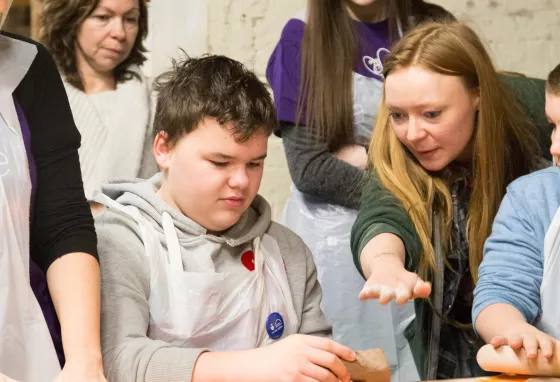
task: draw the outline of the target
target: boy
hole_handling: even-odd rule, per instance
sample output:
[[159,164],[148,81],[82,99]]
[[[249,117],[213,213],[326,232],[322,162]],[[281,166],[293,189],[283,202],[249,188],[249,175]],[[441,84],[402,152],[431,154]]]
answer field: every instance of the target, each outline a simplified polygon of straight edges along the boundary
[[[493,224],[493,230],[485,245],[483,261],[479,269],[479,278],[475,291],[473,310],[473,321],[480,336],[495,347],[507,345],[515,349],[524,348],[529,359],[539,356],[551,358],[560,335],[560,306],[557,294],[560,289],[560,239],[560,186],[560,170],[557,165],[522,177],[511,184]],[[546,87],[546,116],[554,126],[550,151],[556,164],[560,154],[560,64],[548,76]]]
[[355,355],[351,350],[329,339],[330,328],[320,309],[321,292],[311,254],[300,238],[286,228],[272,222],[269,204],[257,194],[261,180],[268,138],[276,124],[274,107],[268,91],[255,75],[240,64],[223,56],[207,56],[176,63],[171,71],[161,76],[156,85],[158,99],[154,125],[156,135],[153,151],[163,172],[146,181],[113,181],[105,186],[99,200],[110,208],[96,219],[102,270],[102,344],[105,373],[110,381],[282,381],[286,380],[349,381],[348,372],[338,357],[353,361]]

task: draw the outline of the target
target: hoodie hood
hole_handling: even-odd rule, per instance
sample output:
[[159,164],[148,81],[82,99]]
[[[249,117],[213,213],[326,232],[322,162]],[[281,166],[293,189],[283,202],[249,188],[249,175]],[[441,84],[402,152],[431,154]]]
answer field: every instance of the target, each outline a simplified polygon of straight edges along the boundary
[[231,247],[235,247],[252,242],[255,238],[263,235],[268,229],[271,223],[271,210],[267,201],[258,194],[249,207],[241,216],[238,222],[219,236],[208,234],[205,228],[169,205],[156,194],[161,185],[163,178],[163,174],[159,173],[147,180],[138,179],[130,180],[111,180],[102,186],[102,193],[111,199],[124,206],[134,206],[143,214],[161,236],[163,236],[162,215],[165,211],[171,216],[180,242],[204,236],[209,240],[218,243],[225,243]]

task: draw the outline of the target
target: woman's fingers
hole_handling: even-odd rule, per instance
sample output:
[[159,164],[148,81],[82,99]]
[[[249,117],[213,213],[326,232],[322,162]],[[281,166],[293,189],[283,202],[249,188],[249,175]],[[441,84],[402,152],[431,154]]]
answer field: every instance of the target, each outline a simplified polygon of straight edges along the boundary
[[419,277],[413,289],[413,297],[416,298],[428,298],[431,293],[432,289],[432,286],[430,282],[423,281]]

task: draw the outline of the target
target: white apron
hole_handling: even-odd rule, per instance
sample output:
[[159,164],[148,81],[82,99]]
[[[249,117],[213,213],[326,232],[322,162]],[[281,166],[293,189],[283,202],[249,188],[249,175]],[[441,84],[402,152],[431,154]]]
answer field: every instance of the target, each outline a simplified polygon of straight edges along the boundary
[[25,146],[12,94],[27,72],[37,53],[37,49],[34,45],[0,36],[0,224],[0,373],[22,382],[37,382],[52,381],[60,371],[59,361],[45,320],[39,304],[30,286],[29,263],[29,229],[31,184]]
[[230,351],[251,349],[267,345],[287,336],[298,332],[298,319],[293,304],[284,265],[277,242],[267,234],[254,240],[254,272],[243,268],[232,273],[190,272],[184,270],[180,246],[171,216],[164,212],[161,218],[167,244],[167,252],[161,244],[157,232],[135,206],[123,206],[103,195],[99,195],[95,200],[128,214],[138,223],[150,265],[150,321],[148,331],[148,338],[166,341],[178,347],[208,348],[214,351]]
[[[401,306],[394,304],[383,306],[376,301],[361,301],[358,297],[365,281],[357,270],[353,262],[350,243],[350,233],[358,211],[325,202],[321,199],[301,193],[292,183],[290,197],[278,221],[291,229],[302,238],[312,252],[318,272],[318,279],[323,291],[322,309],[328,321],[333,327],[333,339],[353,349],[362,350],[379,347],[384,350],[392,371],[392,380],[406,382],[419,378],[408,342],[404,336],[404,330],[415,317],[413,301]],[[353,72],[353,106],[354,136],[357,141],[369,141],[372,135],[375,119],[382,96],[383,84],[380,80]],[[363,56],[361,62],[371,73],[382,76],[383,72],[382,59],[387,50],[382,48],[370,56]],[[306,14],[304,10],[297,17],[305,22]]]
[[543,278],[540,290],[542,315],[537,327],[549,335],[560,340],[560,300],[558,296],[558,291],[560,291],[560,207],[556,213],[546,233],[544,247]]

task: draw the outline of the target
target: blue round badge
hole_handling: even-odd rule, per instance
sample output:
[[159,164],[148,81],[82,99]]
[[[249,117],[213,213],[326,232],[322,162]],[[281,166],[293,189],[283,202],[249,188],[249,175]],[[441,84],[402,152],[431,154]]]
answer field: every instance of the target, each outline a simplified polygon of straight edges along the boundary
[[276,312],[272,312],[268,317],[266,323],[266,329],[268,334],[271,339],[275,340],[281,337],[284,331],[284,321],[281,315]]

